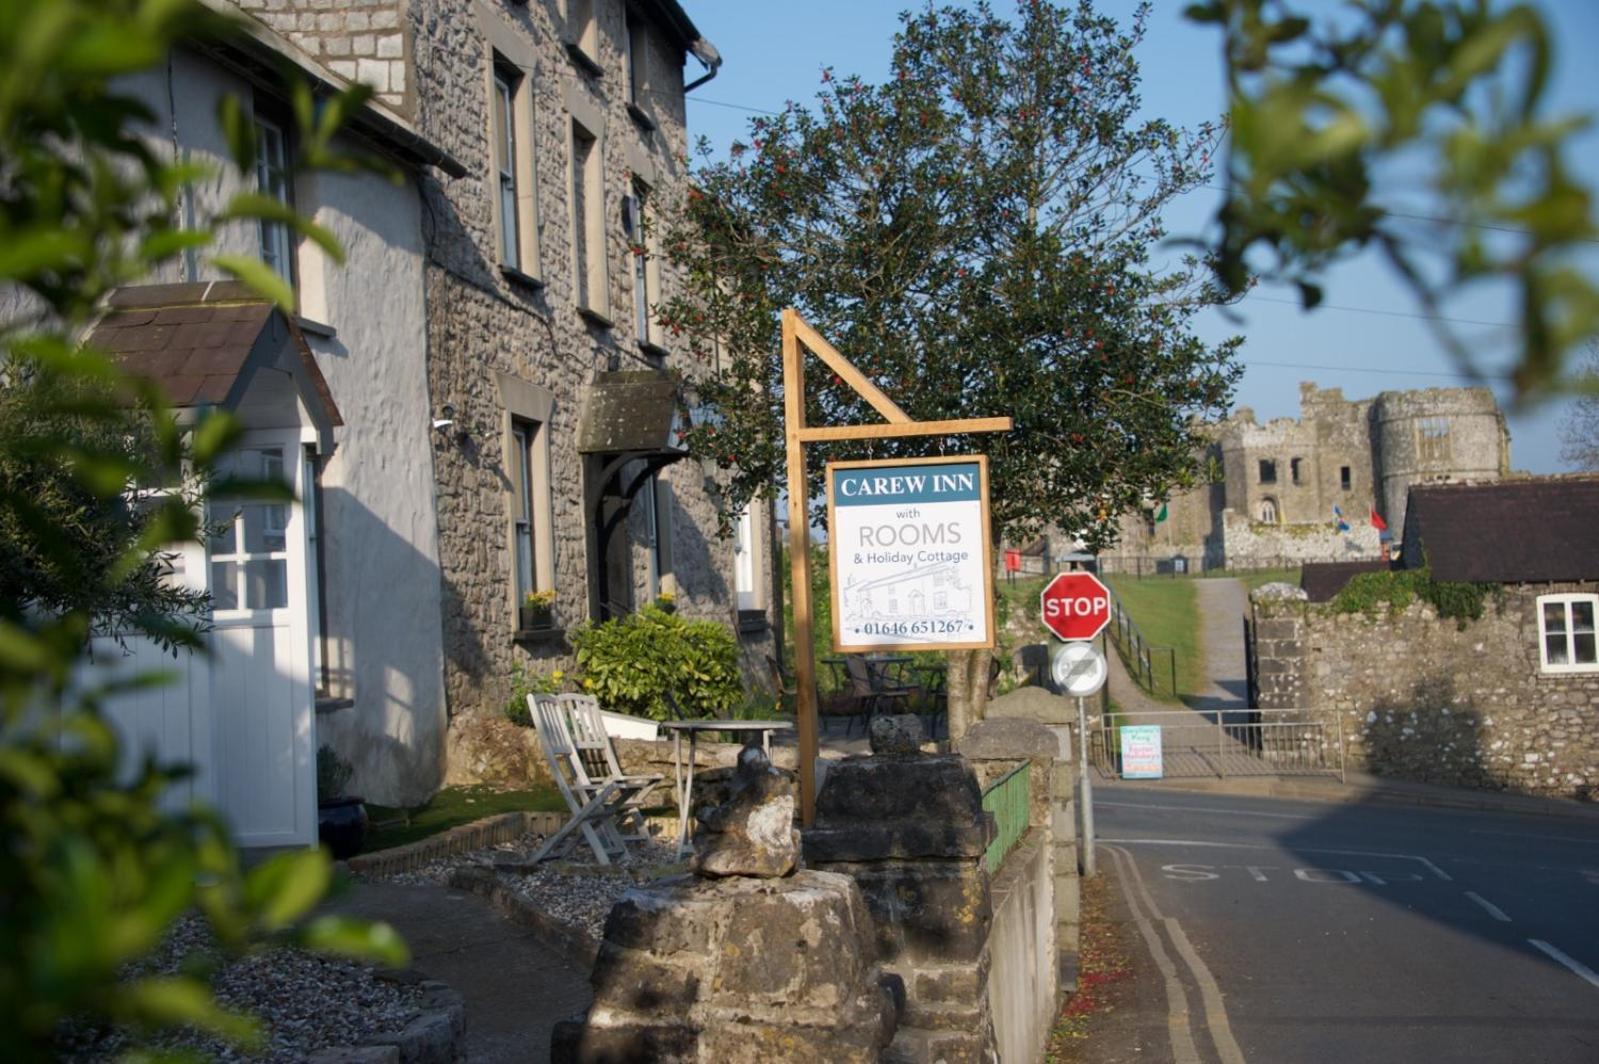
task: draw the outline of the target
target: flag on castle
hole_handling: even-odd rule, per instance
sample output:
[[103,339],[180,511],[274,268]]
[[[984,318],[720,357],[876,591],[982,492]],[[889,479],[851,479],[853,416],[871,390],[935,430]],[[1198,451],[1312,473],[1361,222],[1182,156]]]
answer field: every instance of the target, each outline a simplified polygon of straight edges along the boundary
[[1370,523],[1372,527],[1380,532],[1387,530],[1387,524],[1374,508],[1370,512]]
[[1350,525],[1345,519],[1340,506],[1334,504],[1333,509],[1337,531],[1341,533],[1346,533],[1350,531]]
[[1168,514],[1168,509],[1167,504],[1163,502],[1155,516],[1154,521],[1158,524],[1167,520]]

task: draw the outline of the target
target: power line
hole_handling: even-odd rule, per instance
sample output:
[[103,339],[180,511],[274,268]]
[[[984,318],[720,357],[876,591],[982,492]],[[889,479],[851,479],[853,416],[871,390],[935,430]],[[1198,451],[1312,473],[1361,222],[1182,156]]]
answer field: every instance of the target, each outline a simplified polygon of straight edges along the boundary
[[1306,310],[1331,310],[1391,317],[1398,317],[1426,321],[1439,321],[1453,324],[1506,329],[1515,329],[1519,327],[1509,323],[1462,319],[1446,316],[1384,309],[1320,303],[1313,308],[1304,308],[1301,301],[1249,293],[1241,297],[1246,300],[1300,307]]
[[1247,360],[1243,362],[1245,370],[1254,367],[1265,367],[1392,375],[1437,377],[1450,379],[1512,381],[1512,375],[1487,373],[1475,374],[1456,372],[1388,369],[1362,366],[1348,366],[1260,360]]

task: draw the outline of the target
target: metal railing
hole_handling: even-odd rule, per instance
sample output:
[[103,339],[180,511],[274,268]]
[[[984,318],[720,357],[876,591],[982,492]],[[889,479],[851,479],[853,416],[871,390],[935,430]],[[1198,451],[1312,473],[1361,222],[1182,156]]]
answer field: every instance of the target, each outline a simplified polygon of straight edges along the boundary
[[1131,615],[1123,606],[1114,589],[1110,589],[1112,616],[1107,630],[1118,649],[1129,673],[1140,686],[1154,694],[1157,690],[1157,674],[1155,663],[1157,659],[1164,659],[1165,668],[1161,670],[1170,681],[1166,690],[1173,698],[1178,694],[1176,677],[1175,648],[1152,645],[1146,640]]
[[1180,710],[1101,715],[1091,721],[1090,757],[1096,768],[1112,776],[1121,775],[1120,725],[1155,725],[1161,728],[1162,776],[1175,778],[1280,775],[1330,775],[1345,780],[1344,741],[1341,715],[1311,710]]
[[986,851],[985,857],[987,870],[992,874],[999,869],[1006,855],[1028,830],[1030,802],[1030,763],[1023,763],[987,787],[982,794],[982,809],[994,816],[996,832]]

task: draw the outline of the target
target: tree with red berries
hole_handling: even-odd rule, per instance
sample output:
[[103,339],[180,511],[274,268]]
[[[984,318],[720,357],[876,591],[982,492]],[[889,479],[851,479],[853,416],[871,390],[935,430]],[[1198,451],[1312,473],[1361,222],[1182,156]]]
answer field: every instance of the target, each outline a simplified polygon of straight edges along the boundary
[[[692,384],[715,416],[701,419],[686,435],[689,447],[728,470],[727,513],[778,491],[784,469],[778,311],[791,305],[917,421],[1010,414],[1015,430],[979,439],[903,439],[831,444],[811,462],[811,498],[820,501],[823,460],[985,451],[989,455],[995,540],[1019,541],[1052,527],[1101,548],[1114,540],[1119,513],[1196,482],[1203,423],[1225,411],[1238,373],[1232,359],[1237,340],[1208,347],[1189,328],[1197,310],[1218,298],[1202,262],[1156,262],[1151,253],[1163,239],[1162,211],[1174,198],[1205,180],[1218,128],[1187,131],[1139,116],[1137,46],[1144,33],[1147,5],[1124,27],[1083,1],[1071,7],[1029,2],[1008,22],[981,4],[969,10],[931,9],[902,17],[888,80],[879,86],[825,72],[815,105],[752,120],[749,141],[733,144],[727,160],[703,165],[664,243],[684,282],[661,316],[701,359]],[[812,371],[807,392],[809,424],[845,424],[879,420],[861,398],[839,380]],[[951,664],[951,726],[982,716],[988,656],[956,653]]]

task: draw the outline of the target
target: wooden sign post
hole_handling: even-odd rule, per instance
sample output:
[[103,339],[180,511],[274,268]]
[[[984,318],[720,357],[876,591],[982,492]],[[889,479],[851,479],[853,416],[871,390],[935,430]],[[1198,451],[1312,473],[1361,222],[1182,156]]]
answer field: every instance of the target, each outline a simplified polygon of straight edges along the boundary
[[[805,444],[831,441],[953,435],[1011,430],[1012,418],[1001,417],[915,422],[806,322],[794,308],[783,310],[781,321],[789,534],[793,591],[794,647],[802,822],[806,828],[814,823],[816,791],[815,765],[819,750],[813,615]],[[838,426],[806,426],[803,353],[808,349],[883,416],[887,423]]]

